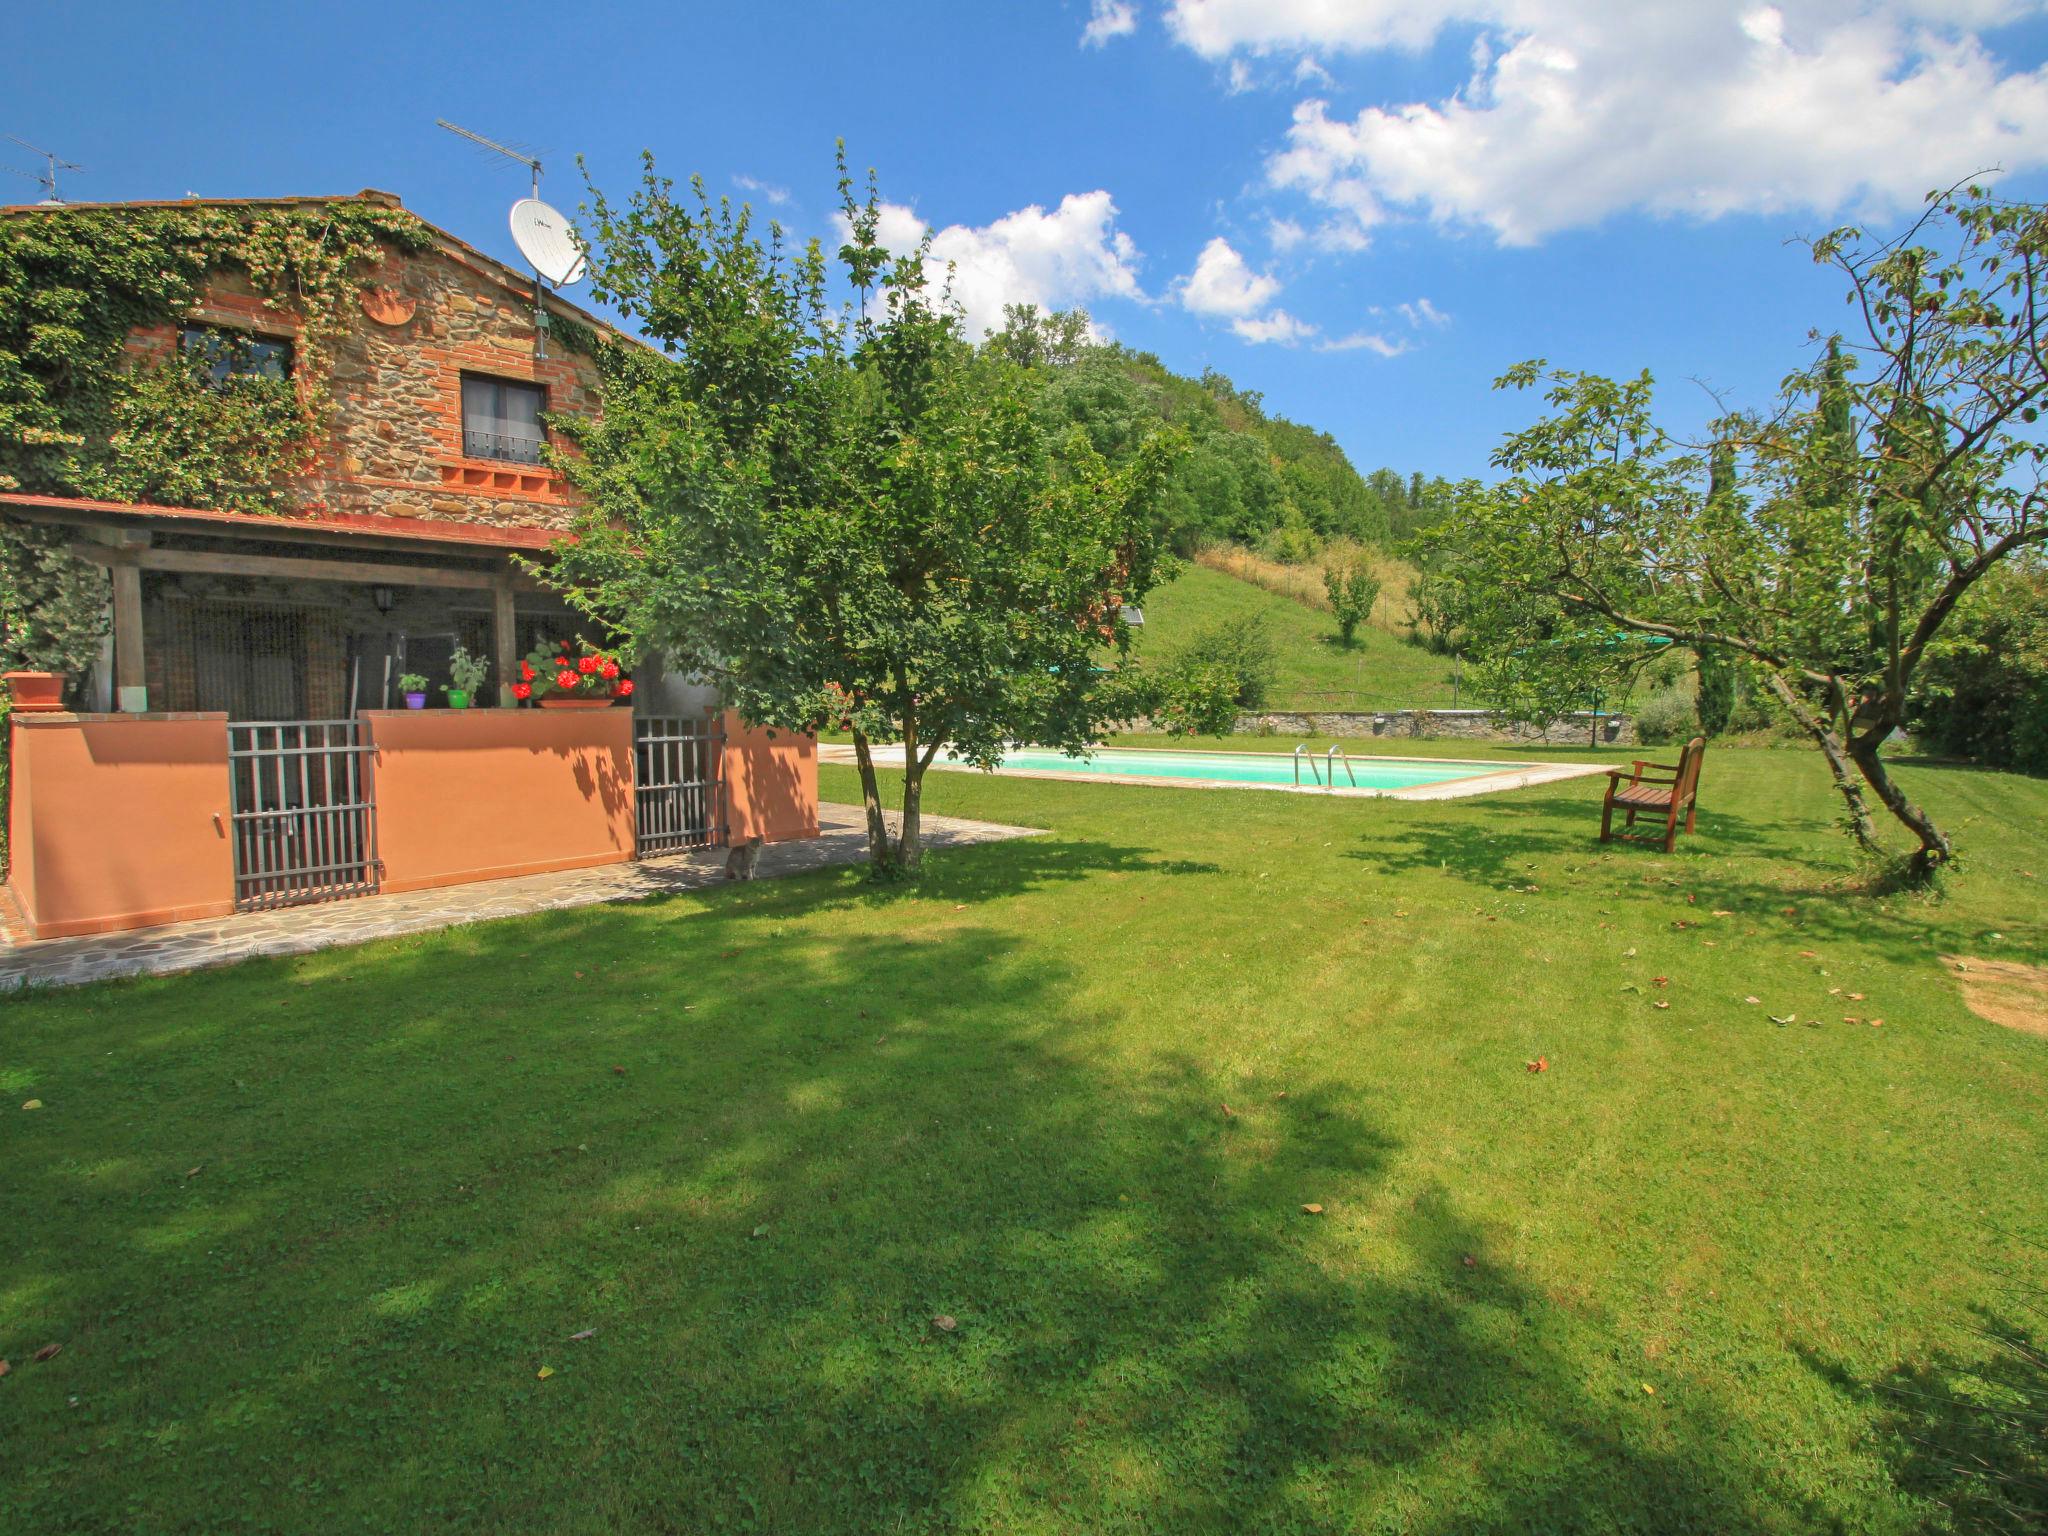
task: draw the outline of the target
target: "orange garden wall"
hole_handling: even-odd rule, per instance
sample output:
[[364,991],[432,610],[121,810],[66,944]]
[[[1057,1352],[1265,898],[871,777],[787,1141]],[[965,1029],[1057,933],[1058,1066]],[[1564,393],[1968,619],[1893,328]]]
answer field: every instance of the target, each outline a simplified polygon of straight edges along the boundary
[[813,736],[746,725],[734,711],[723,714],[725,738],[722,766],[726,800],[726,824],[729,841],[740,844],[759,832],[770,843],[819,835],[816,742]]
[[10,716],[13,778],[9,809],[10,886],[34,936],[48,938],[103,932],[223,915],[233,910],[232,852],[226,828],[230,809],[226,715],[91,715],[18,713]]
[[[38,940],[228,915],[235,909],[225,714],[74,715],[12,714],[11,890],[30,931]],[[396,892],[622,862],[636,854],[631,710],[366,711],[384,892]],[[755,835],[779,842],[819,834],[815,741],[809,736],[750,727],[727,711],[722,762],[725,823],[734,842]]]
[[631,711],[616,708],[592,710],[365,711],[373,742],[379,852],[386,870],[381,889],[392,892],[620,862],[636,855]]

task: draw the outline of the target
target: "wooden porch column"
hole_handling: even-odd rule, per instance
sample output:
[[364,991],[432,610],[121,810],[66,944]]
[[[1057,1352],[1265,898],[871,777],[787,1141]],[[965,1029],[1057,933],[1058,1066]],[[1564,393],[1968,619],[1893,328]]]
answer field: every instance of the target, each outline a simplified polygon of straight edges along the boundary
[[511,691],[521,659],[517,649],[517,636],[515,594],[509,573],[493,586],[493,605],[495,669],[499,678],[498,699],[500,708],[511,708],[517,703]]
[[[141,567],[131,560],[112,563],[109,569],[113,618],[115,708],[122,709],[122,689],[146,687]],[[147,547],[151,537],[145,533],[109,533],[101,536],[103,541],[125,552]]]

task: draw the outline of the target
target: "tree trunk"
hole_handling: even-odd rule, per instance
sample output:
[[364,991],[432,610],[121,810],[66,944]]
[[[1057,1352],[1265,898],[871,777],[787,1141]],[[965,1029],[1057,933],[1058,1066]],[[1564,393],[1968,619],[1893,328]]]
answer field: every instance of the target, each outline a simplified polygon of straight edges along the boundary
[[915,874],[921,865],[921,819],[920,815],[921,773],[918,751],[918,723],[914,712],[906,708],[903,731],[904,779],[901,823],[897,846],[897,861],[906,873]]
[[1766,669],[1764,675],[1768,686],[1798,724],[1812,736],[1826,758],[1837,789],[1846,803],[1852,834],[1862,848],[1871,853],[1881,852],[1873,821],[1860,787],[1849,771],[1849,761],[1842,742],[1828,723],[1813,711],[1790,685],[1774,670]]
[[1892,814],[1918,838],[1920,845],[1911,858],[1911,873],[1917,879],[1926,879],[1951,860],[1953,852],[1949,839],[1920,807],[1907,797],[1890,777],[1878,753],[1883,736],[1873,738],[1866,736],[1855,740],[1850,747],[1850,752],[1860,772]]
[[921,868],[921,794],[923,767],[910,745],[906,743],[905,778],[898,855],[901,866],[908,873],[915,873]]
[[893,856],[882,806],[870,744],[864,733],[856,729],[853,734],[867,823],[869,860],[872,869],[879,872],[890,867]]

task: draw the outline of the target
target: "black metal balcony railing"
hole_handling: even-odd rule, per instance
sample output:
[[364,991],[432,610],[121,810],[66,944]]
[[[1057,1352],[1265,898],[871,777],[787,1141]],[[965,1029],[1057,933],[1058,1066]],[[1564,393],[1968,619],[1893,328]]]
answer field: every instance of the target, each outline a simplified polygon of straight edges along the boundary
[[527,464],[541,464],[544,443],[542,439],[469,429],[464,429],[464,452],[468,457],[491,459]]

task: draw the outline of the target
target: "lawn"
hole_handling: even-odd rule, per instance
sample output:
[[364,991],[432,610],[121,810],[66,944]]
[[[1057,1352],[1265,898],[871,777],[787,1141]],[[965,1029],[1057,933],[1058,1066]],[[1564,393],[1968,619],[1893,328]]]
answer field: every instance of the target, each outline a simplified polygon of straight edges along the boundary
[[1335,622],[1328,614],[1205,566],[1191,564],[1174,581],[1154,590],[1145,603],[1146,622],[1134,650],[1142,658],[1169,650],[1195,632],[1225,624],[1236,626],[1261,615],[1275,646],[1277,669],[1269,704],[1272,708],[1341,711],[1405,708],[1450,708],[1460,700],[1452,685],[1454,662],[1375,627],[1362,628],[1348,651],[1337,643]]
[[1432,805],[934,775],[927,808],[1042,826],[1049,836],[940,855],[920,888],[877,894],[846,871],[508,922],[289,961],[0,1002],[0,1356],[0,1527],[10,1530],[1069,1531],[1923,1531],[1989,1523],[1988,1485],[1943,1474],[1949,1454],[2010,1455],[2011,1419],[1949,1416],[1950,1395],[1997,1396],[2010,1369],[1992,1339],[2048,1280],[2048,1043],[1971,1015],[1938,955],[2039,959],[2048,949],[2048,782],[1908,764],[1901,779],[1953,823],[1970,864],[1946,901],[1858,896],[1820,767],[1800,752],[1710,753],[1700,834],[1675,854],[1597,847],[1594,781]]

